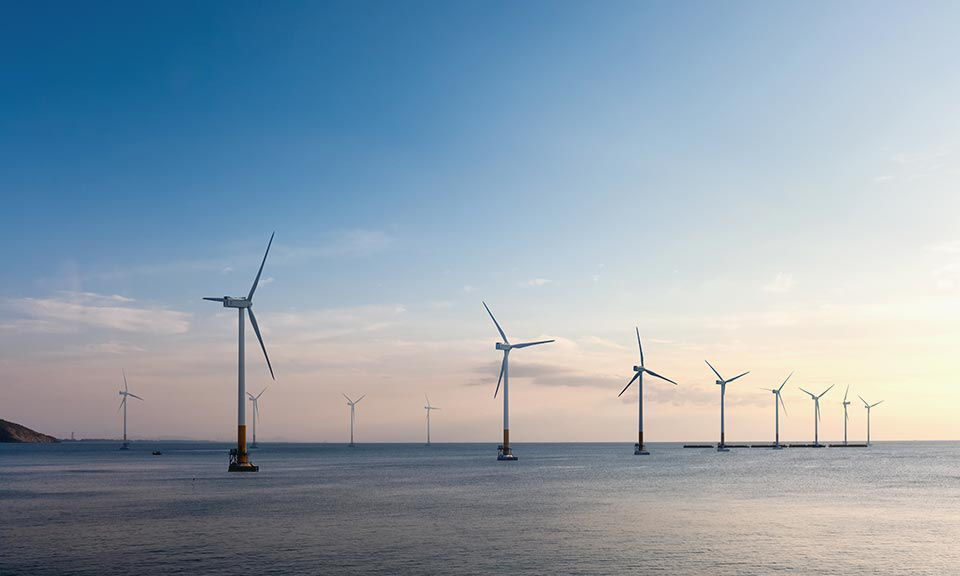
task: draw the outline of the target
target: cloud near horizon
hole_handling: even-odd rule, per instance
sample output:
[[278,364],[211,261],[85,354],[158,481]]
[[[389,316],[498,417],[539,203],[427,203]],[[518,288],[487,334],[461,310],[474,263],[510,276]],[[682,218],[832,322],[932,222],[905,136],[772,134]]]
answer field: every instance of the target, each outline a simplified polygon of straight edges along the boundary
[[62,332],[74,332],[83,327],[90,327],[128,332],[155,334],[182,334],[188,331],[190,326],[190,314],[171,310],[162,307],[138,305],[135,300],[118,295],[104,295],[88,292],[60,292],[61,297],[43,298],[21,298],[8,301],[6,307],[19,316],[0,326],[13,331]]

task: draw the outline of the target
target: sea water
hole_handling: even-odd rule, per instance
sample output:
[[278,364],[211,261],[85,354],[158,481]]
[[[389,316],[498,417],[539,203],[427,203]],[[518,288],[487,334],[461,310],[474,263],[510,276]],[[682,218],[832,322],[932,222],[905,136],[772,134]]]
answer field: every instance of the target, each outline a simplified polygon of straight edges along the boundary
[[734,449],[726,453],[671,444],[650,444],[650,456],[634,456],[632,444],[516,444],[517,462],[498,462],[493,444],[360,444],[354,448],[331,444],[263,444],[251,457],[261,467],[258,473],[227,473],[227,444],[135,442],[124,452],[114,443],[75,442],[52,445],[0,445],[0,575],[231,574],[907,574],[960,575],[960,443],[876,443],[869,448]]

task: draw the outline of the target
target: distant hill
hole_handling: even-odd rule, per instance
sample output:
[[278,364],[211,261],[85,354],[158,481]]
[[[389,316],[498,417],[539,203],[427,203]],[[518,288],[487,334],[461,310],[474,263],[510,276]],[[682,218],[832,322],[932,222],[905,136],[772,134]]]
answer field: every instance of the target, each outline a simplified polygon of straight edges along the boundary
[[57,443],[59,440],[51,436],[37,432],[19,424],[0,419],[0,443]]

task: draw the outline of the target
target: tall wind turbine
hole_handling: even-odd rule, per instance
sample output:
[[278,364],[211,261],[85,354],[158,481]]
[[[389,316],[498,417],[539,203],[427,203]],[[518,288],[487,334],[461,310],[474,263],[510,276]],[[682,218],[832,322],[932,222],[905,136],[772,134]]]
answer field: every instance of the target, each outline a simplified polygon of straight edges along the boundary
[[350,406],[350,440],[349,447],[355,447],[354,438],[354,433],[355,411],[356,405],[366,396],[363,395],[355,401],[352,400],[344,394],[343,395],[347,400],[347,405]]
[[502,338],[502,342],[497,342],[495,348],[503,351],[503,359],[500,374],[494,398],[496,398],[502,380],[504,390],[503,403],[503,444],[498,447],[498,460],[514,460],[518,459],[512,453],[509,442],[509,417],[508,394],[508,359],[511,349],[518,349],[536,345],[554,342],[554,340],[539,341],[515,344],[510,344],[504,332],[498,323],[487,305],[483,302],[484,307],[490,316]]
[[247,395],[252,404],[253,433],[252,440],[250,447],[251,449],[258,448],[257,441],[256,429],[259,418],[259,412],[258,401],[267,388],[265,387],[260,393],[255,396],[248,392]]
[[786,416],[787,412],[785,406],[785,404],[782,399],[781,392],[786,383],[792,376],[793,372],[791,372],[781,385],[779,388],[769,390],[775,395],[775,444],[773,445],[773,449],[780,449],[782,448],[779,443],[779,409],[782,404]]
[[849,389],[849,385],[847,385],[844,397],[842,404],[844,413],[844,440],[843,444],[846,446],[848,443],[847,427],[849,418],[847,411],[847,407],[852,403],[847,400]]
[[427,395],[425,393],[426,404],[424,408],[426,412],[426,418],[427,446],[431,446],[430,425],[430,412],[436,410],[440,410],[440,408],[432,406]]
[[634,365],[633,369],[635,374],[618,396],[619,398],[636,380],[638,385],[639,409],[638,443],[635,446],[635,455],[646,455],[650,454],[645,450],[643,435],[643,374],[645,373],[676,385],[677,383],[656,373],[649,369],[645,368],[643,351],[638,328],[636,328],[637,337],[640,356],[640,366]]
[[884,401],[882,400],[874,404],[870,404],[860,396],[858,396],[864,404],[867,411],[867,446],[871,445],[870,444],[870,417],[871,409],[876,406],[882,403]]
[[729,450],[725,447],[725,417],[724,419],[725,389],[726,385],[748,374],[748,371],[726,381],[713,366],[709,362],[705,360],[706,363],[717,377],[715,384],[721,386],[721,426],[720,443],[717,448],[717,452],[725,452]]
[[815,426],[815,438],[814,447],[820,447],[818,439],[818,423],[820,419],[820,413],[819,402],[820,398],[826,394],[835,385],[832,385],[819,395],[816,395],[802,388],[798,388],[802,391],[808,394],[815,403],[815,416],[814,420]]
[[123,441],[120,449],[125,450],[129,449],[127,437],[127,408],[126,410],[128,396],[143,401],[142,398],[128,391],[127,381],[124,370],[122,370],[124,385],[124,390],[118,392],[122,399],[118,409],[119,412],[122,408],[123,416]]
[[252,299],[257,288],[270,247],[275,234],[271,234],[270,239],[258,272],[247,296],[243,297],[205,297],[204,300],[221,302],[225,308],[236,308],[238,312],[238,352],[238,443],[236,449],[231,451],[231,459],[228,471],[258,471],[259,467],[249,461],[246,442],[245,405],[246,396],[245,389],[244,343],[244,310],[246,309],[267,363],[271,378],[275,380],[274,372],[265,348],[257,321],[252,309]]

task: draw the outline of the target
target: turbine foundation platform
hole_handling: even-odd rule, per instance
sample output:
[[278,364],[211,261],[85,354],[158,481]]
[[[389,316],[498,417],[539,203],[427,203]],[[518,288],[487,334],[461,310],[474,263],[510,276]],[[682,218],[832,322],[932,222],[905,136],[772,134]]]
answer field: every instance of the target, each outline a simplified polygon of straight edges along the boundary
[[248,462],[246,463],[231,463],[228,468],[228,472],[257,472],[260,468],[256,465]]
[[729,452],[729,448],[726,447],[722,445],[718,445],[717,448],[717,452]]
[[515,461],[519,459],[516,456],[512,454],[512,450],[509,448],[504,449],[504,445],[498,445],[498,455],[497,457],[498,461]]
[[634,450],[634,455],[649,455],[649,452],[644,449],[646,448],[638,443],[634,445],[635,451]]
[[127,442],[123,442],[120,447],[119,450],[129,450],[129,445]]

